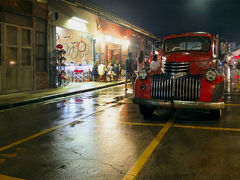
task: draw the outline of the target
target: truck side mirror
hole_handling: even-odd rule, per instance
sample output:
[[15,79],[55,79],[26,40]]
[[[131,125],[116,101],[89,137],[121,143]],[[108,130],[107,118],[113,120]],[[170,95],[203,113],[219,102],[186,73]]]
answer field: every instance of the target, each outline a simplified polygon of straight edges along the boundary
[[220,44],[220,54],[222,55],[226,55],[227,53],[227,44],[222,42]]

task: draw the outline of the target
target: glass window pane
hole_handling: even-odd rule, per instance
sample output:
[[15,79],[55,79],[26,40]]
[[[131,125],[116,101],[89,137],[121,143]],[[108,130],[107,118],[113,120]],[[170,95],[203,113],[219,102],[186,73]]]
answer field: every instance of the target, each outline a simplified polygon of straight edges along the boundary
[[7,48],[6,54],[7,60],[6,61],[6,65],[11,66],[13,66],[19,63],[18,62],[17,56],[18,52],[17,48]]
[[27,29],[22,29],[22,45],[25,46],[31,46],[31,30]]
[[31,49],[22,49],[22,65],[26,66],[30,66],[31,64]]
[[7,33],[6,31],[7,35],[7,44],[10,45],[17,45],[17,27],[9,26],[7,26]]

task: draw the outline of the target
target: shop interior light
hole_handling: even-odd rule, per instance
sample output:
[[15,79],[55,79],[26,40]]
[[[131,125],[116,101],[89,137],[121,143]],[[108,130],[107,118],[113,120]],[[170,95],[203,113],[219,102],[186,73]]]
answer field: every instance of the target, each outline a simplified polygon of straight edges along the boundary
[[79,22],[86,23],[87,25],[88,21],[81,19],[77,17],[72,17],[71,19]]
[[105,41],[110,42],[112,42],[112,36],[108,35],[105,35]]
[[129,40],[126,40],[126,45],[129,46],[130,42]]
[[117,44],[121,44],[120,38],[114,37],[113,38],[113,43]]

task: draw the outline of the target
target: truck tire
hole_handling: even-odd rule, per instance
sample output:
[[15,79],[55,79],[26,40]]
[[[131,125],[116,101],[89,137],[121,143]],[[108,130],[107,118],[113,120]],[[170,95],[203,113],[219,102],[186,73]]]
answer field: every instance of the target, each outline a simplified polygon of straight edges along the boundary
[[210,118],[214,120],[219,120],[221,116],[221,110],[210,110]]
[[151,116],[153,114],[154,110],[154,108],[153,107],[149,107],[144,105],[139,105],[139,109],[142,115],[147,116]]

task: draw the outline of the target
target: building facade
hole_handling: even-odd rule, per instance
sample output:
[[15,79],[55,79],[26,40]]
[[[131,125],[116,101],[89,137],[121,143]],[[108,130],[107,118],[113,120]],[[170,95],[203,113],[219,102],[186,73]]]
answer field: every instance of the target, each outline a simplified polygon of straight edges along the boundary
[[0,12],[1,16],[0,25],[0,51],[1,55],[0,64],[0,93],[5,93],[14,92],[37,89],[41,80],[44,85],[48,84],[48,75],[46,47],[47,23],[47,5],[36,2],[38,1],[16,0],[0,0]]
[[76,69],[83,69],[85,72],[91,70],[95,61],[99,61],[107,66],[112,61],[118,61],[124,66],[128,52],[132,53],[135,60],[139,51],[143,50],[145,54],[149,54],[155,40],[160,40],[152,34],[137,27],[115,16],[106,10],[100,8],[86,1],[49,0],[43,4],[40,0],[0,0],[1,15],[0,30],[1,34],[0,43],[1,60],[0,61],[0,93],[20,92],[27,90],[33,90],[56,87],[56,72],[57,66],[61,66],[56,58],[56,50],[58,45],[62,46],[65,52],[64,59],[60,62],[64,64],[64,69],[70,72]]

